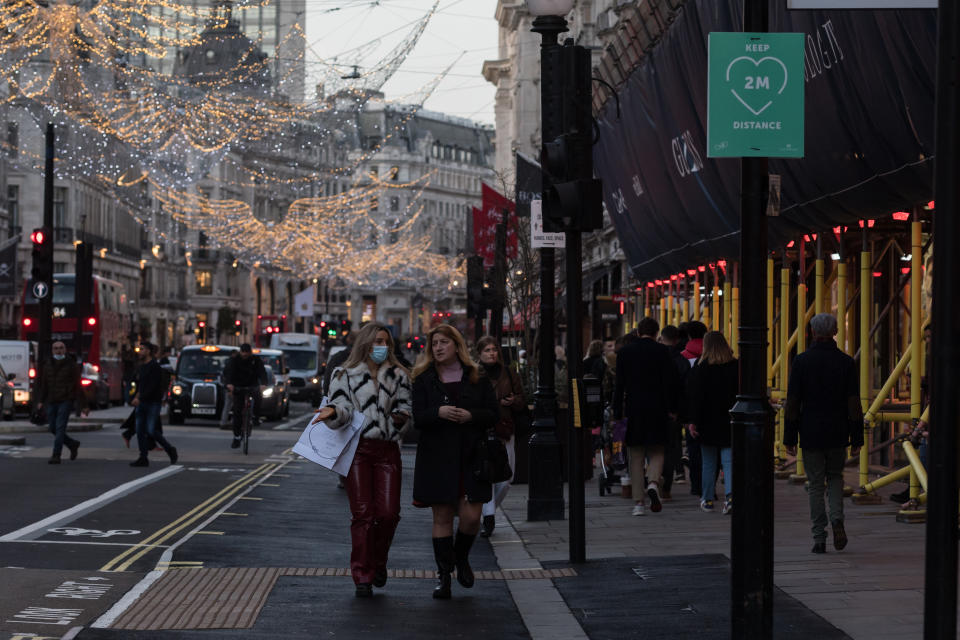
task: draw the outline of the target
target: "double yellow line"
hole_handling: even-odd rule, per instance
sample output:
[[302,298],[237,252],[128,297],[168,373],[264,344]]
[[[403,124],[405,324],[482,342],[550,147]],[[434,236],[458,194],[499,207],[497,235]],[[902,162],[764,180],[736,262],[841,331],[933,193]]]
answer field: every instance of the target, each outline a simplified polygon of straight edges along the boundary
[[262,465],[226,487],[177,519],[112,559],[98,570],[105,572],[112,571],[124,571],[144,555],[186,528],[194,524],[258,479],[276,470],[281,464],[268,463]]

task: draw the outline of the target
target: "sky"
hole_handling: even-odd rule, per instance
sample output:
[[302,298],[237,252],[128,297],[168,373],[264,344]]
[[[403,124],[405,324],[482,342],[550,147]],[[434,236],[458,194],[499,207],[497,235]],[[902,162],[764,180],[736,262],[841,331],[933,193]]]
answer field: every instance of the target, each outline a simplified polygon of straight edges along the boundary
[[[497,58],[498,25],[494,17],[497,0],[440,0],[438,8],[416,46],[383,90],[388,100],[402,100],[404,96],[414,96],[435,79],[452,63],[456,62],[425,104],[423,108],[488,124],[494,124],[493,109],[496,88],[484,79],[481,73],[484,60]],[[359,65],[360,73],[372,67],[408,35],[434,4],[435,0],[307,0],[307,58],[328,60],[334,57],[340,62]],[[358,61],[355,49],[368,43],[375,43],[364,49]],[[308,78],[308,87],[316,82]],[[308,64],[308,70],[319,68]]]

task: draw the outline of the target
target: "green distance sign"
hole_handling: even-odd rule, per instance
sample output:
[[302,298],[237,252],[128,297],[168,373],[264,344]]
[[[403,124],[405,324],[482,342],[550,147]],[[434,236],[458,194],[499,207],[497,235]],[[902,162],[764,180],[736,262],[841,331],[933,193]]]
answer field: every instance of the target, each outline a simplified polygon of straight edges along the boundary
[[769,157],[802,158],[804,154],[804,33],[766,33],[717,32],[709,34],[708,113],[707,157]]

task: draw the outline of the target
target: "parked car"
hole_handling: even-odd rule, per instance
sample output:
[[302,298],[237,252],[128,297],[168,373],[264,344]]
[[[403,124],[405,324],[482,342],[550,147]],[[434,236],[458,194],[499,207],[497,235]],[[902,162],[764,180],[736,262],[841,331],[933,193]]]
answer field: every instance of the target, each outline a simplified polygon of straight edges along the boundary
[[286,357],[283,351],[278,349],[264,348],[253,348],[253,354],[261,358],[265,367],[272,369],[274,377],[276,378],[276,392],[280,394],[282,401],[278,406],[283,409],[282,415],[276,415],[277,418],[282,417],[289,414],[289,369],[286,364]]
[[286,390],[286,386],[280,378],[276,376],[271,366],[265,366],[267,377],[267,383],[266,387],[262,392],[259,415],[270,420],[278,420],[289,413],[289,403]]
[[87,406],[92,409],[107,408],[110,404],[110,388],[104,376],[97,365],[87,362],[82,363],[81,378],[81,384],[86,400]]
[[238,347],[222,345],[192,345],[183,348],[177,360],[176,369],[170,385],[169,400],[169,424],[183,424],[188,417],[218,419],[223,411],[225,396],[222,374],[229,357],[238,352]]

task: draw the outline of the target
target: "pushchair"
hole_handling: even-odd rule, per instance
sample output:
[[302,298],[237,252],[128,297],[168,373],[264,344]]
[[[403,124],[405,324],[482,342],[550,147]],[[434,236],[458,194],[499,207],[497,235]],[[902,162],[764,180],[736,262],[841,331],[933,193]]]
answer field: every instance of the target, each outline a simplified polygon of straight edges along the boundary
[[596,461],[595,466],[598,471],[598,488],[600,496],[612,494],[612,486],[620,484],[620,477],[616,472],[626,468],[626,458],[622,440],[615,440],[611,407],[606,405],[603,411],[602,423],[591,430]]

